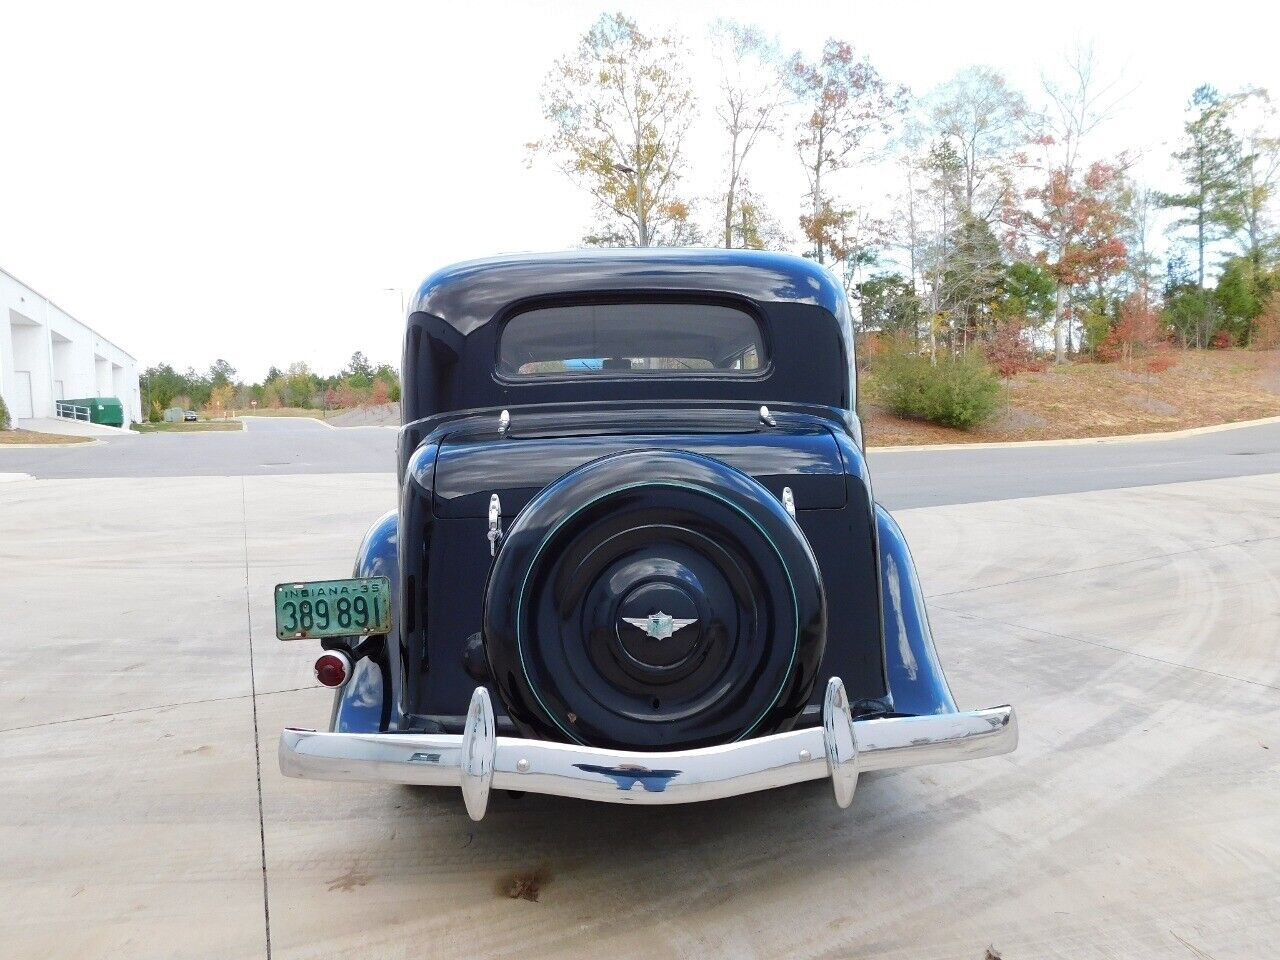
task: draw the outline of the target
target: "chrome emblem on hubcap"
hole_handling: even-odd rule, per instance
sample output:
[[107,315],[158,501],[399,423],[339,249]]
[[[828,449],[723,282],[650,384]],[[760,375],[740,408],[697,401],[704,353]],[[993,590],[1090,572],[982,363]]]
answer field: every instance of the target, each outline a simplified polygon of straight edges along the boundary
[[677,631],[697,622],[697,618],[686,619],[673,617],[660,611],[645,618],[632,618],[626,617],[620,618],[625,622],[643,631],[651,638],[657,640],[668,639]]

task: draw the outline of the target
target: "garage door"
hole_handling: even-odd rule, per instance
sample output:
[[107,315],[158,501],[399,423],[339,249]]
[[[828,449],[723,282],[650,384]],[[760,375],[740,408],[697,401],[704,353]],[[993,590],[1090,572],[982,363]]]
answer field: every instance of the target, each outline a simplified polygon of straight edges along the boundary
[[32,381],[30,371],[16,370],[15,375],[15,389],[13,419],[28,419],[33,417]]

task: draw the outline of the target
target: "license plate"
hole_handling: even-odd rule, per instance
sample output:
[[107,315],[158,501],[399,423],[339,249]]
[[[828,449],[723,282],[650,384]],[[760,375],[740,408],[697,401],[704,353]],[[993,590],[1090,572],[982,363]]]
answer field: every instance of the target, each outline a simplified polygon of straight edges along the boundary
[[277,636],[282,640],[386,634],[391,627],[390,581],[386,576],[324,581],[283,583],[276,586],[274,593]]

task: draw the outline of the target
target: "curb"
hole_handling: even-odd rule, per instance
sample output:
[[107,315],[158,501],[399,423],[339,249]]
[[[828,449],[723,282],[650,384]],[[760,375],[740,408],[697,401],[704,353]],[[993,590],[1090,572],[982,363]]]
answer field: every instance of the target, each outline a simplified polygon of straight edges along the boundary
[[1280,423],[1280,415],[1260,419],[1197,427],[1174,431],[1164,431],[1095,437],[1016,441],[876,446],[865,446],[867,452],[898,453],[916,451],[941,451],[1011,449],[1034,447],[1066,446],[1140,442],[1153,442],[1178,439],[1251,427]]
[[[0,453],[7,449],[28,450],[39,449],[43,450],[52,449],[86,448],[104,444],[104,440],[96,438],[81,442],[57,443],[17,444],[0,444]],[[5,476],[0,473],[0,477]]]
[[277,421],[300,420],[311,420],[320,424],[330,429],[340,429],[319,417],[305,416],[277,417],[260,416],[250,414],[237,417],[247,430],[247,425],[243,421],[252,420],[273,420]]

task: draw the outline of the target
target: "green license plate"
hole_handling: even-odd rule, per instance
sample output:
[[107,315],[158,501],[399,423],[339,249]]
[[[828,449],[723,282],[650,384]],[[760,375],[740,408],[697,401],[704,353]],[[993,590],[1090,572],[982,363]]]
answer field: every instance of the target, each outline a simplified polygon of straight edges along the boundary
[[274,592],[277,637],[282,640],[379,634],[388,633],[391,627],[390,581],[387,576],[323,581],[286,583],[277,585]]

